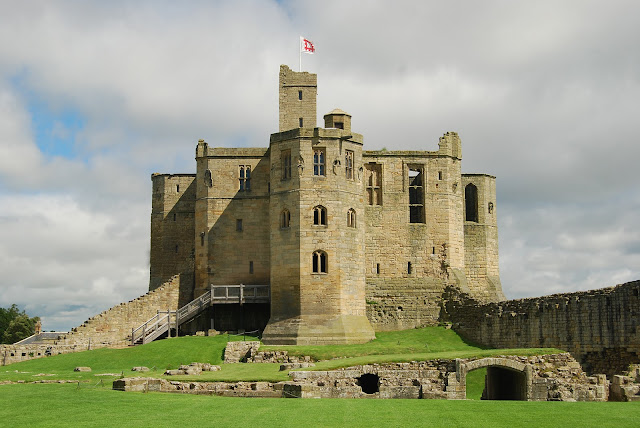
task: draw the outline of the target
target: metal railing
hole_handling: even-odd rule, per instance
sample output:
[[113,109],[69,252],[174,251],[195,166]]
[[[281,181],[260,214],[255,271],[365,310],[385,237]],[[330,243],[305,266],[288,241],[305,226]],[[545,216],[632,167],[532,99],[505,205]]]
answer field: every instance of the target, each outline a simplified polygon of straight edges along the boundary
[[211,300],[211,304],[226,304],[237,303],[241,304],[248,303],[270,303],[270,285],[248,285],[240,284],[238,285],[211,285],[211,289],[212,295]]
[[270,303],[270,285],[248,285],[240,284],[238,285],[211,285],[210,289],[203,294],[176,311],[160,311],[140,326],[132,330],[131,337],[131,345],[144,344],[151,342],[165,333],[171,334],[171,329],[174,328],[177,336],[179,326],[191,319],[213,304],[256,303]]
[[171,315],[174,315],[174,321],[175,317],[176,311],[169,311],[158,311],[157,314],[141,325],[138,328],[132,329],[131,340],[132,345],[149,343],[157,338],[166,332],[170,331],[171,325]]

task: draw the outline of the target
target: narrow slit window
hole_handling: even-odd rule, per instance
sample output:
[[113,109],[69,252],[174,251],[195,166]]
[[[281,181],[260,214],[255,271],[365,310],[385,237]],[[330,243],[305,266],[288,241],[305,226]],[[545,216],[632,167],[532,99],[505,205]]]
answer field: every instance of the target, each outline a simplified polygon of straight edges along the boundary
[[175,212],[173,215],[173,221],[175,222],[177,220],[177,216]]
[[303,119],[301,116],[299,119],[299,127],[302,128],[303,126]]
[[439,171],[438,174],[438,180],[442,180],[443,179],[443,175],[442,171]]
[[366,192],[367,201],[369,205],[382,205],[382,195],[381,182],[382,164],[370,163],[365,165],[365,174]]
[[175,245],[175,253],[178,253],[179,251],[179,246],[177,245]]
[[281,222],[280,227],[284,229],[290,227],[290,220],[291,216],[289,210],[285,209],[284,209],[281,214]]
[[376,266],[376,274],[378,274],[379,276],[380,272],[380,263],[377,263]]
[[409,167],[409,199],[410,223],[425,223],[424,208],[424,198],[423,167]]
[[180,191],[180,186],[178,183],[176,186],[176,192],[179,193]]
[[356,226],[356,211],[352,208],[348,210],[347,215],[347,226],[353,228],[357,227]]
[[354,176],[353,172],[354,152],[350,150],[346,150],[345,153],[345,168],[346,178],[350,180],[353,180]]
[[407,272],[408,274],[412,274],[412,264],[413,263],[409,262],[407,264]]
[[251,187],[250,183],[251,175],[251,165],[239,165],[239,191],[250,191]]
[[313,165],[314,171],[314,176],[325,176],[325,153],[324,149],[314,149]]
[[236,219],[236,231],[243,231],[243,223],[242,219]]
[[478,201],[477,188],[474,184],[470,183],[465,187],[465,221],[478,222]]
[[298,92],[298,99],[301,100],[302,100],[303,93],[300,89]]
[[291,150],[282,150],[281,155],[282,178],[284,180],[291,178]]
[[253,261],[250,261],[249,264],[249,273],[252,274],[254,273],[254,266]]

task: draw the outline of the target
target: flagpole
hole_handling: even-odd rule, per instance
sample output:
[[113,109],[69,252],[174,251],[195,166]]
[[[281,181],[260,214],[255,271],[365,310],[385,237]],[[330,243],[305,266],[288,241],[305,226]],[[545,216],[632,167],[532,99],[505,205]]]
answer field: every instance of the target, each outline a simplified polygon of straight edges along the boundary
[[302,64],[301,60],[302,56],[302,37],[300,37],[299,54],[299,71],[302,72]]

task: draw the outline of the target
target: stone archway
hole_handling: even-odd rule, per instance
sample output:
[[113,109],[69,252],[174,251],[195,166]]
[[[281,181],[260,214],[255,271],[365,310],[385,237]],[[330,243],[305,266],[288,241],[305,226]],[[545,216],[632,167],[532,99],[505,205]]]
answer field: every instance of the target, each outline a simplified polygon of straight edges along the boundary
[[467,362],[462,362],[462,360],[456,360],[456,376],[458,381],[464,392],[464,398],[466,398],[466,377],[467,373],[473,370],[486,367],[487,371],[484,399],[493,400],[519,400],[528,401],[531,399],[532,373],[532,369],[531,365],[507,358],[486,358]]

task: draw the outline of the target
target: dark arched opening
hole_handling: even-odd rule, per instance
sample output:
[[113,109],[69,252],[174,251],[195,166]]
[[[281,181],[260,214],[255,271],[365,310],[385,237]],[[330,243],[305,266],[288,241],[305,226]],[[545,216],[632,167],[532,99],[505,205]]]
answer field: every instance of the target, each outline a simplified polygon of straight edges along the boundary
[[358,383],[364,393],[369,394],[373,394],[379,392],[379,376],[374,374],[364,374],[358,378],[357,377]]
[[478,222],[478,201],[477,188],[474,184],[470,183],[465,188],[465,221]]
[[487,368],[485,383],[485,387],[482,395],[482,399],[487,400],[526,400],[526,376],[524,372],[503,367],[491,366]]

